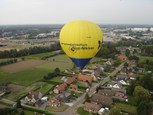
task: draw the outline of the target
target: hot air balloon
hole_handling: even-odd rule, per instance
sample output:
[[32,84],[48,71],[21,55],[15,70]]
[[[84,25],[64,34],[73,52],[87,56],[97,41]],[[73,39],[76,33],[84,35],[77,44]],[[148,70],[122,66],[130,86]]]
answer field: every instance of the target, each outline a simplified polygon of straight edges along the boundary
[[86,64],[93,58],[100,49],[102,45],[103,35],[102,31],[98,25],[92,22],[83,20],[77,20],[68,23],[64,25],[60,32],[60,44],[65,53],[67,54],[74,63],[77,66],[81,68],[79,69],[83,69]]

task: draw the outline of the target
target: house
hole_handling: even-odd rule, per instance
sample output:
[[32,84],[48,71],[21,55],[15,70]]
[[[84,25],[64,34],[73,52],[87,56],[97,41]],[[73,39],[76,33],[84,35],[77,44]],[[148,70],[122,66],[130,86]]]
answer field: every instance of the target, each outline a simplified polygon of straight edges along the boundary
[[68,87],[71,89],[75,90],[79,87],[77,85],[73,84],[72,84]]
[[127,75],[129,78],[134,77],[136,75],[132,72],[129,72]]
[[122,80],[127,81],[128,79],[129,78],[125,75],[122,74],[118,75],[117,74],[116,80]]
[[92,83],[93,79],[93,77],[91,76],[83,75],[80,73],[79,75],[78,73],[77,79],[81,81]]
[[107,84],[107,88],[121,88],[122,86],[122,84],[118,81],[113,81]]
[[107,65],[113,65],[114,63],[114,62],[110,57],[106,62]]
[[118,57],[116,58],[123,60],[127,60],[128,59],[127,56],[120,54],[116,56]]
[[98,94],[94,94],[92,97],[91,101],[94,103],[98,104],[102,104],[104,106],[110,106],[113,102],[112,98],[107,96],[105,96]]
[[50,98],[47,105],[53,107],[58,107],[62,104],[61,103],[58,99],[54,98],[51,99]]
[[2,85],[0,85],[0,97],[5,94],[5,93],[8,89],[8,86]]
[[70,102],[71,97],[71,93],[65,92],[63,92],[59,94],[56,96],[56,100],[57,99],[61,102]]
[[98,94],[100,94],[104,96],[108,96],[111,97],[115,95],[115,92],[111,91],[113,90],[107,89],[102,89],[98,91]]
[[135,60],[132,60],[128,62],[128,65],[131,66],[135,67],[137,64]]
[[109,115],[109,108],[105,107],[106,108],[101,108],[98,112],[99,115]]
[[65,90],[67,88],[67,84],[66,83],[62,83],[62,84],[56,86],[53,91],[54,93],[58,94]]
[[41,100],[42,104],[43,103],[48,101],[48,97],[42,97]]
[[126,82],[123,80],[118,81],[123,85],[128,85],[130,84]]
[[115,96],[111,97],[114,99],[117,99],[123,101],[128,101],[127,97],[124,93],[118,92],[116,92]]
[[76,81],[76,76],[72,76],[74,77],[68,77],[66,81],[67,84],[70,84]]
[[141,72],[145,72],[145,68],[138,68],[138,71]]
[[119,92],[126,94],[126,90],[125,89],[115,88],[111,88],[112,92],[116,92],[114,93]]
[[100,110],[100,105],[92,103],[86,102],[85,102],[84,106],[84,110],[87,111],[91,112],[96,113]]
[[41,92],[37,92],[39,91],[35,92],[29,92],[29,95],[26,96],[25,99],[28,103],[31,102],[29,103],[34,103],[35,104],[39,99],[40,101],[42,96]]
[[101,69],[100,67],[98,68],[94,71],[94,76],[99,77],[100,77],[100,75],[104,69]]

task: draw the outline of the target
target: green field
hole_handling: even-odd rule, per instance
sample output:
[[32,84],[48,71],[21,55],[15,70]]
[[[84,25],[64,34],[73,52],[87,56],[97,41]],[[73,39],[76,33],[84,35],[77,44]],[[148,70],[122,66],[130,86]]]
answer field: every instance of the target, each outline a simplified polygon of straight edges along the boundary
[[42,86],[41,87],[39,90],[42,94],[43,95],[44,95],[50,91],[50,89],[54,87],[54,85],[52,84],[46,84]]
[[64,104],[60,105],[62,106],[56,107],[52,107],[50,106],[46,108],[47,111],[60,112],[62,112],[66,110],[66,108],[67,110],[69,106]]
[[27,86],[33,83],[42,79],[44,75],[46,75],[51,72],[49,69],[45,69],[41,68],[42,69],[38,68],[32,68],[34,69],[29,69],[15,73],[8,73],[0,71],[0,83],[10,82],[21,85]]
[[48,81],[59,83],[63,83],[65,81],[61,80],[61,77],[55,77],[50,80]]
[[142,62],[146,60],[152,61],[153,63],[153,57],[143,56],[139,56],[139,57],[140,60],[138,61]]
[[120,103],[116,103],[115,105],[116,107],[122,109],[120,110],[128,113],[129,113],[133,115],[137,115],[137,107],[135,106],[124,104]]
[[[8,73],[1,70],[0,71],[0,83],[12,82],[13,83],[26,86],[31,85],[31,84],[36,82],[44,78],[42,77],[45,75],[46,75],[51,72],[54,71],[55,68],[59,68],[62,72],[63,71],[66,69],[70,69],[72,68],[74,64],[72,62],[69,58],[68,56],[64,55],[58,55],[53,57],[52,57],[48,59],[48,63],[47,64],[43,64],[38,66],[34,68],[25,69],[25,70],[14,73]],[[50,53],[42,53],[40,54],[32,55],[25,57],[28,58],[39,59],[44,56],[52,54]],[[91,62],[96,61],[101,59],[99,58],[94,58],[91,61]],[[58,79],[58,82],[61,82],[63,81],[61,81]],[[53,78],[56,79],[57,79],[57,78]]]
[[26,56],[25,57],[25,58],[32,59],[40,59],[45,56],[48,56],[54,53],[50,52],[47,52],[49,53],[43,53],[37,54]]
[[40,68],[55,70],[53,69],[58,68],[62,71],[64,71],[66,69],[71,69],[73,66],[73,64],[69,58],[65,55],[58,55],[56,56],[55,56],[51,58],[47,59],[49,60],[48,63],[37,67]]
[[77,113],[80,115],[90,115],[90,113],[86,111],[81,107],[80,106],[77,110]]

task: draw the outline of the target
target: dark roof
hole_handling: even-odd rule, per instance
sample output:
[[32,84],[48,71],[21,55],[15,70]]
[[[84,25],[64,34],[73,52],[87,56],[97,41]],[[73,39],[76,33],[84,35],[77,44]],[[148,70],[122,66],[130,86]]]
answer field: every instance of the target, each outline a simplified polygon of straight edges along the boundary
[[100,109],[100,105],[95,104],[93,103],[85,102],[84,106],[84,110],[93,111],[97,111],[97,113]]
[[71,96],[71,93],[65,92],[59,94],[55,97],[60,98],[67,98]]
[[129,78],[125,75],[119,74],[121,75],[117,75],[116,80],[127,80]]
[[111,96],[115,95],[115,92],[111,91],[113,90],[107,89],[101,89],[103,90],[99,90],[98,93],[99,94],[103,95],[104,96]]
[[112,98],[105,96],[103,96],[99,94],[94,94],[92,97],[92,101],[96,103],[101,104],[105,106],[110,106],[113,102]]

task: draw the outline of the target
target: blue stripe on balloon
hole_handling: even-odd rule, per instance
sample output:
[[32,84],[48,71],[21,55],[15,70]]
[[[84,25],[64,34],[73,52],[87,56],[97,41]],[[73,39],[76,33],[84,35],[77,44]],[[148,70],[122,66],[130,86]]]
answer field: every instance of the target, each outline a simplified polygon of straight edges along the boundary
[[70,58],[74,63],[76,66],[80,67],[80,69],[83,69],[85,65],[89,62],[91,58],[82,59],[76,58]]

